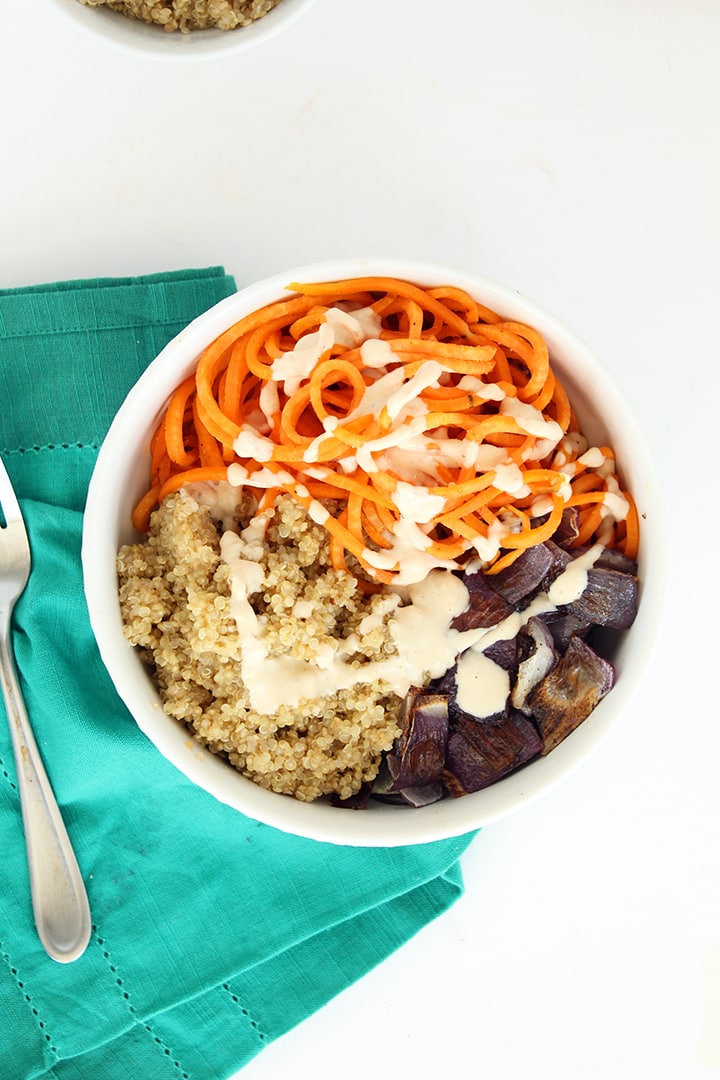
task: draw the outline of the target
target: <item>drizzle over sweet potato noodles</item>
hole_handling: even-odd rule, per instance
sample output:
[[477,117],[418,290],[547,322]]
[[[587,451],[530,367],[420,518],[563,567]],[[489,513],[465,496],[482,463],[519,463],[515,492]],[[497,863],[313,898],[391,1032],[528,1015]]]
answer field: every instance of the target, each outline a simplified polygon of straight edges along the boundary
[[[290,285],[296,294],[245,316],[204,350],[195,372],[176,389],[152,440],[151,486],[134,511],[134,526],[146,532],[151,511],[170,493],[196,481],[225,480],[264,489],[261,510],[285,491],[301,504],[330,532],[333,566],[346,569],[350,552],[369,581],[388,584],[398,580],[408,554],[422,552],[427,565],[457,566],[478,555],[487,573],[497,573],[557,531],[564,509],[577,508],[579,526],[572,545],[579,548],[599,541],[635,559],[638,545],[638,520],[632,497],[620,486],[611,449],[601,446],[588,455],[567,393],[551,368],[546,342],[532,327],[506,320],[454,287],[423,288],[401,279],[370,277],[333,282]],[[330,517],[317,508],[322,499],[341,500],[343,511]],[[608,506],[619,498],[627,504],[623,515],[608,513]]]

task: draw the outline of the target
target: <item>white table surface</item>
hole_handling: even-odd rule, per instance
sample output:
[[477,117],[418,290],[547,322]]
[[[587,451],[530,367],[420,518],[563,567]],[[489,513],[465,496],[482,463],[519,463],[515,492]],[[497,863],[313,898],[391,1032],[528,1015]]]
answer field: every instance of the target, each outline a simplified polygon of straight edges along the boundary
[[594,347],[622,383],[648,436],[673,509],[671,588],[652,667],[622,722],[587,765],[525,813],[484,830],[464,858],[466,896],[390,959],[249,1064],[242,1079],[365,1080],[368,1075],[430,1077],[459,1074],[505,1080],[703,1079],[720,1075],[720,753],[717,486],[718,391],[720,7],[715,0],[543,1],[320,0],[289,32],[240,57],[180,66],[136,58],[100,44],[69,22],[49,0],[3,4],[0,56],[2,127],[0,288],[77,277],[135,274],[220,263],[242,283],[309,261],[338,255],[383,254],[428,258],[510,284],[563,317]]

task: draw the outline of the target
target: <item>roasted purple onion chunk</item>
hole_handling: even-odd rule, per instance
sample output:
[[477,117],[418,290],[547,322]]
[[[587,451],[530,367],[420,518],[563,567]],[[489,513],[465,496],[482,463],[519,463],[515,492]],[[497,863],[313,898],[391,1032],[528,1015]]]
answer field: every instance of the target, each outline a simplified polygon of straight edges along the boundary
[[451,795],[457,797],[485,788],[539,755],[542,751],[542,740],[535,726],[518,711],[509,706],[499,723],[488,723],[477,720],[463,712],[458,716],[450,735],[444,775],[445,786]]
[[578,636],[573,636],[564,654],[544,679],[539,682],[528,698],[528,706],[542,737],[542,753],[547,754],[574,729],[588,717],[599,701],[614,686],[615,674],[613,667]]
[[[457,664],[425,688],[413,688],[406,697],[401,717],[401,736],[385,759],[370,796],[417,807],[433,803],[446,796],[459,797],[485,788],[551,751],[589,716],[597,704],[615,684],[615,671],[610,661],[602,655],[617,634],[631,627],[638,610],[637,564],[617,552],[566,548],[578,537],[576,514],[567,511],[553,539],[527,550],[506,570],[494,576],[478,571],[461,575],[469,594],[466,609],[454,618],[450,626],[461,635],[478,632],[480,647],[484,630],[495,631],[482,654],[507,673],[509,690],[503,707],[491,715],[475,716],[459,692]],[[565,603],[563,590],[553,592],[553,586],[576,560],[583,566],[583,587]],[[581,560],[588,553],[591,557],[587,565]]]
[[445,795],[442,779],[447,750],[449,727],[448,695],[412,687],[404,702],[400,718],[401,734],[394,748],[386,757],[386,771],[376,788],[393,801],[419,806],[437,801]]

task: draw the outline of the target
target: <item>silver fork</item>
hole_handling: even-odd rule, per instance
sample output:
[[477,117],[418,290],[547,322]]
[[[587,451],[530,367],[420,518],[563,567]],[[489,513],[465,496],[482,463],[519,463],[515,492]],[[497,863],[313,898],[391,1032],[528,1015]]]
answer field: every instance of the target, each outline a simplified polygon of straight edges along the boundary
[[25,588],[31,568],[30,547],[21,512],[5,467],[0,458],[0,680],[11,732],[25,833],[34,919],[41,942],[49,956],[62,963],[73,961],[83,954],[89,941],[91,926],[89,905],[83,880],[32,731],[20,689],[11,646],[10,621],[15,603]]

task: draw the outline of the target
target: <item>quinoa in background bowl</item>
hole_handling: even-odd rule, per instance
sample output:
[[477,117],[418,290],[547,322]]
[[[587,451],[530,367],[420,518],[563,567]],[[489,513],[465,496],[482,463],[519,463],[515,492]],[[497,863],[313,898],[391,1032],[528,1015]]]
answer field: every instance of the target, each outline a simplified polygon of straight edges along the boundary
[[77,0],[90,8],[105,7],[126,17],[162,27],[165,31],[186,33],[214,28],[225,31],[247,26],[266,15],[281,0]]
[[51,0],[59,10],[76,25],[96,39],[133,54],[157,60],[199,61],[237,53],[266,41],[290,26],[311,6],[314,0]]
[[[300,268],[247,288],[200,317],[167,346],[132,391],[117,416],[100,453],[87,504],[83,557],[88,605],[101,654],[119,692],[138,723],[163,754],[195,782],[236,809],[289,832],[340,843],[366,845],[397,845],[462,834],[521,808],[552,786],[586,759],[615,723],[639,678],[649,651],[656,610],[659,564],[654,484],[647,454],[623,398],[595,357],[565,326],[537,306],[497,284],[443,268],[401,261],[353,260]],[[429,285],[454,284],[505,316],[534,326],[547,340],[555,368],[562,378],[589,438],[612,445],[643,520],[639,572],[643,595],[636,624],[620,640],[612,656],[618,682],[585,722],[550,753],[481,791],[410,810],[377,802],[361,813],[352,813],[321,802],[299,802],[253,783],[190,738],[181,717],[173,719],[162,712],[156,687],[140,657],[123,635],[115,561],[120,546],[138,541],[130,523],[132,510],[142,494],[149,461],[149,439],[170,393],[193,370],[201,351],[241,317],[285,295],[288,281],[328,281],[372,274],[394,276]]]

